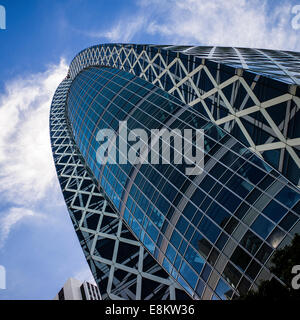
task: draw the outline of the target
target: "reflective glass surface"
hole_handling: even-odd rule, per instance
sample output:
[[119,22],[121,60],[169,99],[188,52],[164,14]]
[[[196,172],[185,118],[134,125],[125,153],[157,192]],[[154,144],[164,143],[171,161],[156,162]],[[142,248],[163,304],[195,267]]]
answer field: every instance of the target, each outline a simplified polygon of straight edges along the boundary
[[[200,296],[204,291],[202,286],[209,286],[209,270],[214,269],[219,278],[217,285],[211,288],[219,299],[229,299],[234,292],[238,294],[250,283],[265,262],[265,253],[272,250],[279,245],[292,226],[300,217],[296,206],[300,199],[299,192],[283,177],[223,129],[214,124],[195,109],[184,104],[179,99],[156,86],[127,72],[111,68],[101,67],[90,67],[80,72],[72,82],[67,101],[67,114],[76,143],[100,187],[111,201],[132,232],[152,255],[190,294]],[[141,128],[149,135],[145,145],[150,145],[151,129],[204,129],[205,158],[203,173],[194,177],[185,174],[186,164],[162,164],[163,158],[159,155],[159,164],[142,164],[120,163],[124,150],[117,146],[117,164],[108,163],[103,165],[97,161],[97,153],[100,143],[96,138],[99,129],[111,129],[120,140],[119,121],[127,121],[128,130]],[[232,266],[225,276],[220,270],[218,262]],[[240,229],[247,230],[242,237],[237,233]],[[239,271],[235,275],[229,271],[234,268]],[[268,187],[261,186],[268,180]],[[277,189],[271,187],[278,184]]]

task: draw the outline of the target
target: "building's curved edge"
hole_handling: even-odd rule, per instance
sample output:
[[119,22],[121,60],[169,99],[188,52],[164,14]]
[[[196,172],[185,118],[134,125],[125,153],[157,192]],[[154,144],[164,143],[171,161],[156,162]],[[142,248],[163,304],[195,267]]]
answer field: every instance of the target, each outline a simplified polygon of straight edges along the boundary
[[[165,300],[188,299],[188,295],[181,288],[157,263],[137,240],[131,234],[124,223],[116,213],[113,206],[99,190],[78,150],[68,127],[65,110],[67,95],[71,81],[66,78],[57,88],[52,101],[50,115],[50,134],[52,151],[56,170],[61,189],[73,224],[85,256],[101,293],[103,299],[130,299],[137,300],[160,299]],[[145,287],[149,286],[151,289],[149,293]],[[125,254],[124,261],[119,261]]]
[[[208,61],[214,63],[219,63],[233,69],[242,69],[246,72],[255,73],[263,77],[269,78],[277,81],[292,85],[300,85],[300,74],[296,72],[292,72],[286,67],[286,63],[281,63],[275,56],[283,53],[285,57],[290,59],[292,64],[298,64],[294,67],[296,71],[300,63],[300,52],[277,50],[272,50],[261,48],[233,47],[211,46],[202,46],[186,45],[182,46],[178,45],[163,45],[130,43],[102,43],[104,44],[90,46],[80,51],[71,61],[70,68],[71,73],[73,72],[72,67],[73,62],[75,62],[78,56],[84,55],[88,51],[101,47],[123,47],[129,49],[145,48],[145,50],[162,50],[187,56],[194,56]],[[253,51],[252,54],[254,54],[262,59],[266,59],[272,68],[283,73],[283,77],[276,76],[276,73],[272,74],[273,73],[262,72],[261,67],[264,64],[256,66],[247,64],[243,55],[243,51],[247,51],[249,50]],[[235,59],[232,59],[228,50],[230,50]],[[230,59],[226,58],[229,54]],[[219,54],[215,54],[217,50]]]

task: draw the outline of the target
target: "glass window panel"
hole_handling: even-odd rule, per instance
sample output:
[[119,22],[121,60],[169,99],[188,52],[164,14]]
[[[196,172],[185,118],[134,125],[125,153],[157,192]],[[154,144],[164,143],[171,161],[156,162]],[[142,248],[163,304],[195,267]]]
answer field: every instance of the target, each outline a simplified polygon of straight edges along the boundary
[[182,276],[192,288],[195,288],[197,281],[198,278],[195,272],[183,261],[180,269],[180,273]]
[[236,175],[233,175],[233,176],[226,184],[228,188],[234,192],[239,195],[243,198],[245,198],[248,193],[253,189],[253,186],[246,181]]
[[219,235],[221,230],[214,224],[208,219],[205,217],[204,216],[199,226],[199,231],[201,231],[210,241],[214,243]]
[[[254,204],[261,196],[264,193],[258,189],[256,188],[252,190],[250,194],[249,193],[245,200],[250,204]],[[270,200],[271,199],[267,197],[267,199],[268,199]],[[254,206],[257,207],[257,206],[258,205]],[[266,201],[265,204],[267,201],[266,199]]]
[[184,234],[188,227],[188,223],[186,219],[184,217],[183,219],[183,215],[182,217],[181,215],[176,225],[176,228],[181,232],[179,233]]
[[239,290],[240,295],[246,295],[250,287],[251,283],[244,277],[243,277],[238,287],[238,292]]
[[166,258],[164,258],[163,265],[168,272],[171,273],[172,267],[170,263],[168,262]]
[[203,216],[203,214],[199,209],[194,216],[193,220],[192,218],[192,223],[196,226],[198,225],[200,221]]
[[295,223],[298,219],[298,217],[290,212],[282,219],[282,220],[279,225],[285,230],[287,231],[290,230],[290,229]]
[[231,297],[233,293],[233,291],[231,287],[222,280],[224,279],[220,279],[216,288],[215,291],[222,300],[229,300]]
[[235,211],[235,216],[240,219],[242,219],[248,211],[250,207],[250,206],[244,202],[243,202],[236,212]]
[[265,190],[274,182],[274,178],[268,175],[257,185],[263,190]]
[[229,262],[228,262],[223,272],[223,275],[224,277],[227,281],[229,283],[233,286],[236,287],[240,279],[242,274]]
[[221,161],[224,165],[229,166],[235,161],[237,156],[236,155],[234,152],[228,151],[223,155],[225,156],[222,156]]
[[252,254],[254,255],[255,254],[262,243],[262,239],[261,241],[254,233],[249,230],[242,239],[240,244]]
[[213,267],[219,255],[219,252],[214,248],[213,248],[208,258],[208,261]]
[[280,243],[283,239],[285,235],[285,233],[281,230],[279,228],[275,228],[268,238],[267,241],[273,248],[277,248]]
[[216,183],[212,189],[209,193],[212,198],[213,198],[218,194],[222,187],[222,185],[217,182]]
[[269,234],[274,227],[274,225],[268,220],[261,215],[259,215],[256,219],[251,226],[252,231],[253,230],[263,238],[265,239]]
[[[193,295],[193,292],[183,279],[183,277],[182,279],[179,275],[177,281],[178,279],[178,281],[187,292],[191,295]],[[193,279],[188,279],[191,280]]]
[[164,233],[165,233],[167,229],[169,226],[169,222],[166,220],[165,220],[161,229],[161,232]]
[[140,226],[137,222],[136,219],[133,219],[131,227],[133,231],[137,236],[138,238],[139,236],[141,231],[141,227]]
[[189,219],[189,220],[192,219],[197,209],[196,208],[190,201],[186,206],[184,210],[183,211],[183,215]]
[[169,244],[167,248],[166,255],[170,262],[173,263],[176,255],[176,252],[174,248]]
[[255,257],[260,261],[260,262],[265,263],[269,257],[272,251],[272,250],[268,245],[264,243],[258,252]]
[[178,270],[182,259],[180,255],[177,254],[174,265],[174,267]]
[[[205,192],[209,192],[212,187],[215,183],[216,181],[212,178],[210,176],[206,175],[200,184],[200,186]],[[198,203],[195,202],[195,204],[200,204],[200,202]]]
[[207,208],[208,208],[212,201],[212,199],[207,196],[201,205],[201,207],[200,207],[203,212],[205,212]]
[[225,231],[229,234],[233,234],[232,233],[235,229],[238,224],[239,223],[237,219],[233,217],[231,217],[225,227]]
[[210,275],[212,268],[207,264],[206,264],[202,272],[201,277],[206,283]]
[[178,248],[182,239],[182,238],[178,232],[174,229],[174,230],[171,237],[170,241],[174,246],[174,247]]
[[144,215],[140,208],[138,207],[136,207],[136,209],[134,213],[134,215],[138,221],[142,224],[144,216]]
[[154,252],[155,246],[154,244],[146,234],[145,234],[143,242],[146,248],[153,254]]
[[124,218],[127,222],[129,219],[129,212],[127,208],[125,208],[124,214]]
[[254,260],[252,260],[252,261],[247,269],[246,273],[250,278],[254,280],[259,272],[261,268],[261,266]]
[[230,217],[230,214],[218,204],[213,202],[207,211],[207,213],[206,214],[212,218],[215,222],[221,226],[224,226]]
[[242,248],[238,246],[235,250],[231,258],[231,261],[237,265],[240,269],[244,271],[248,265],[251,259],[251,258],[248,253],[245,252]]
[[218,249],[222,250],[224,246],[228,239],[228,236],[224,233],[223,232],[217,241],[216,245]]
[[156,208],[154,208],[151,215],[151,219],[155,225],[159,228],[161,228],[162,224],[163,224],[164,218],[159,212]]
[[284,216],[287,211],[287,209],[282,206],[278,203],[276,201],[272,200],[265,208],[263,211],[263,213],[275,222],[277,222]]
[[188,229],[185,235],[185,239],[187,240],[190,240],[194,232],[195,228],[191,225],[189,225]]
[[147,232],[150,236],[152,239],[153,240],[156,242],[158,235],[158,231],[152,223],[150,220],[148,224],[146,231],[147,229]]
[[268,172],[271,172],[272,170],[272,168],[264,161],[259,158],[255,155],[254,155],[251,157],[251,161],[258,166],[264,170]]
[[187,246],[187,242],[184,240],[183,240],[180,246],[179,251],[180,254],[184,255],[185,250]]
[[199,279],[198,284],[196,290],[196,292],[201,299],[201,297],[205,287],[204,283],[200,280]]
[[247,162],[238,170],[238,173],[244,177],[251,182],[251,183],[256,184],[265,176],[265,173],[256,167]]
[[205,262],[204,260],[195,250],[190,247],[188,247],[185,256],[185,258],[199,275],[202,270]]
[[295,191],[290,188],[286,186],[274,197],[279,201],[281,202],[288,207],[291,208],[295,205],[298,200],[300,200],[300,194],[295,192]]
[[220,203],[231,212],[234,212],[241,202],[241,199],[236,196],[231,192],[228,190],[224,188],[223,188],[216,198],[216,200]]
[[222,176],[219,180],[221,183],[225,183],[233,176],[233,172],[229,170],[227,170]]
[[235,172],[236,171],[244,164],[245,164],[246,161],[242,158],[240,157],[236,157],[236,158],[235,162],[231,165],[231,169]]
[[298,202],[292,209],[298,214],[300,214],[300,201],[298,201]]
[[194,237],[193,238],[194,241],[195,236],[197,235],[197,243],[193,245],[195,246],[195,247],[202,256],[206,258],[208,255],[212,247],[212,246],[204,237],[199,235],[198,232],[196,232]]
[[210,171],[209,173],[214,177],[218,179],[226,170],[226,167],[219,163],[216,163]]

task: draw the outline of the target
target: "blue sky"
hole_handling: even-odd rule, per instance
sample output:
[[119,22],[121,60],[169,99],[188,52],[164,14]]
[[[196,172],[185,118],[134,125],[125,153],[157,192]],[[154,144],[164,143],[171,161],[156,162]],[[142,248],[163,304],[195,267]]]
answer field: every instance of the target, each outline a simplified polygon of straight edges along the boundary
[[229,1],[179,0],[111,0],[107,1],[95,0],[0,0],[0,4],[6,8],[6,30],[0,30],[0,264],[6,268],[7,279],[6,290],[0,290],[0,299],[52,299],[70,275],[84,280],[91,277],[61,195],[54,168],[50,148],[48,126],[50,104],[55,89],[67,72],[67,66],[76,53],[89,46],[100,43],[121,42],[171,44],[216,45],[267,48],[300,51],[300,29],[293,29],[291,22],[295,15],[291,13],[292,6],[300,4],[300,1],[234,0]]

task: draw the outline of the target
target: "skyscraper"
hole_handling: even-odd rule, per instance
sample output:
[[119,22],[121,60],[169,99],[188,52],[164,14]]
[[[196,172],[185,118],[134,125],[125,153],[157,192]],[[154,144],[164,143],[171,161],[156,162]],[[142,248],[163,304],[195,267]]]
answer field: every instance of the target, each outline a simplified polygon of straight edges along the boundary
[[[275,250],[289,244],[295,232],[300,232],[299,145],[300,71],[300,54],[293,52],[236,48],[109,44],[95,46],[81,51],[72,61],[68,75],[58,88],[53,99],[50,116],[50,131],[53,154],[58,177],[67,206],[81,245],[104,299],[175,299],[182,298],[205,299],[231,299],[256,287],[262,279],[277,278],[269,271],[270,259]],[[131,163],[127,161],[127,152],[121,142],[129,137],[127,132],[138,128],[146,133],[137,158],[153,147],[149,137],[153,137],[152,129],[159,133],[164,129],[170,132],[201,129],[204,133],[203,147],[197,145],[194,134],[189,135],[193,143],[186,149],[203,152],[203,169],[197,162],[198,174],[187,174],[187,163],[176,161],[175,136],[169,136],[165,145],[159,143],[161,135],[156,136],[158,162]],[[110,130],[120,142],[115,151],[118,155],[116,162],[100,163],[105,154],[98,151],[103,141],[99,135],[100,130]],[[162,149],[169,146],[175,162],[166,164]],[[180,142],[185,146],[188,139],[184,136]]]

